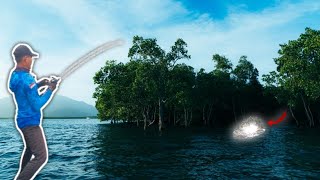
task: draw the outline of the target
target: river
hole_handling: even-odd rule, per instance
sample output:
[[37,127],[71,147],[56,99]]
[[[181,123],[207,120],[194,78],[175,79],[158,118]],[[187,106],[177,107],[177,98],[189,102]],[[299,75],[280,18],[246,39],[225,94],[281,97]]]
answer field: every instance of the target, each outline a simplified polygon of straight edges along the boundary
[[[152,127],[145,131],[141,128],[131,127],[101,123],[97,120],[69,119],[45,119],[43,125],[47,139],[49,151],[49,160],[47,164],[35,179],[162,179],[262,179],[320,179],[320,129],[301,129],[286,126],[278,127],[274,126],[267,131],[265,135],[253,141],[243,142],[234,141],[230,135],[230,130],[224,129],[194,128],[166,128],[163,133],[159,134],[156,127]],[[20,155],[23,147],[22,140],[14,125],[13,120],[0,120],[0,179],[13,179],[18,169]]]

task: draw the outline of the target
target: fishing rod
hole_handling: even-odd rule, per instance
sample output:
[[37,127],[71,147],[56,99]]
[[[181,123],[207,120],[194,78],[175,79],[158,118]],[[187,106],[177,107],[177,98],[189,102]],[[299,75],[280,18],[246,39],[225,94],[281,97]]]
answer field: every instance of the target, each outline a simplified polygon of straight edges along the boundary
[[95,48],[90,51],[79,58],[63,70],[61,74],[57,77],[58,76],[51,76],[47,83],[45,84],[52,83],[57,83],[60,79],[63,80],[67,78],[69,76],[75,71],[91,60],[103,53],[111,49],[121,46],[125,44],[124,40],[120,39],[116,39],[116,40],[106,42]]

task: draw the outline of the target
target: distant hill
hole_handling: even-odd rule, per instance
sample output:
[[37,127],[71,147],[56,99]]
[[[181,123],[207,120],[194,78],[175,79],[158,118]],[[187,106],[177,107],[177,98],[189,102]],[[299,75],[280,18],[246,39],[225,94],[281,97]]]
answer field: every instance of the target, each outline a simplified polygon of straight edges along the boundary
[[[45,109],[44,112],[44,117],[49,118],[65,118],[86,117],[96,117],[97,115],[97,111],[95,107],[81,101],[77,101],[64,96],[61,96],[57,95]],[[10,118],[14,117],[15,110],[15,106],[13,101],[11,97],[8,97],[0,99],[0,118]]]

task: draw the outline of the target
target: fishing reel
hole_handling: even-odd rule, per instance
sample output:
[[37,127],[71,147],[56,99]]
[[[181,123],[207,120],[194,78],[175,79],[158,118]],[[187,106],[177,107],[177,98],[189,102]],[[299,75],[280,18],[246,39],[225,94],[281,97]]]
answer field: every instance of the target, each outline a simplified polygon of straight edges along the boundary
[[48,84],[52,83],[53,84],[57,84],[60,79],[61,81],[61,78],[60,77],[52,76],[51,76],[49,81]]
[[57,84],[58,84],[61,79],[60,77],[52,76],[49,78],[44,78],[38,82],[37,83],[38,87],[38,91],[40,94],[44,92],[45,92],[46,88],[47,87],[48,87],[52,90],[56,89]]
[[52,76],[49,78],[45,78],[39,81],[38,83],[38,87],[49,86],[56,86],[56,85],[61,79],[60,77]]
[[60,78],[61,77],[51,76],[48,83],[47,84],[49,88],[53,91],[56,89],[58,82],[62,79]]
[[53,84],[57,84],[60,79],[61,79],[60,77],[52,76],[49,78],[45,78],[38,83],[38,86],[42,87],[43,86],[49,86]]

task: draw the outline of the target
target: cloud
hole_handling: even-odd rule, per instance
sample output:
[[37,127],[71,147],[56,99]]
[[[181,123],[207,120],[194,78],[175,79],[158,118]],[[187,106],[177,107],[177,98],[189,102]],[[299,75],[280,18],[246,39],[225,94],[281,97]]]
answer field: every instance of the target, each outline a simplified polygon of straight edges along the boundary
[[[128,43],[123,47],[111,51],[88,63],[63,82],[58,93],[72,98],[94,104],[92,96],[95,87],[92,80],[93,75],[104,65],[106,59],[115,59],[123,62],[127,61],[127,53],[134,35],[140,35],[146,38],[157,38],[159,45],[168,51],[177,38],[183,38],[188,44],[188,49],[192,59],[187,63],[198,69],[202,67],[209,71],[215,66],[211,60],[214,53],[218,53],[227,56],[235,65],[241,55],[247,55],[249,60],[257,67],[261,75],[275,69],[272,58],[277,57],[277,51],[280,43],[284,43],[291,39],[296,39],[306,26],[314,26],[315,22],[319,17],[320,3],[316,1],[302,1],[298,3],[282,2],[258,12],[236,11],[234,7],[230,7],[229,14],[222,20],[214,20],[209,13],[201,13],[192,9],[188,9],[181,3],[173,0],[151,1],[143,0],[131,1],[127,0],[91,1],[64,1],[34,0],[30,4],[36,12],[33,17],[39,23],[35,26],[26,26],[28,31],[16,38],[14,29],[18,28],[17,21],[27,21],[25,25],[32,21],[23,19],[21,14],[15,14],[11,16],[10,26],[6,26],[9,20],[0,16],[0,25],[6,29],[2,30],[9,35],[4,38],[0,36],[1,42],[5,42],[6,46],[0,43],[0,53],[7,53],[13,44],[20,39],[24,39],[31,43],[40,52],[41,59],[35,64],[35,71],[40,76],[59,73],[71,63],[87,51],[104,42],[121,37]],[[10,56],[6,56],[4,65],[0,66],[1,72],[6,72],[11,67]],[[7,93],[0,87],[0,96]],[[0,78],[0,83],[2,84],[4,78]],[[4,14],[11,13],[8,9]]]
[[308,18],[313,17],[313,20],[319,18],[319,14],[314,14],[310,16],[311,12],[315,13],[320,10],[319,3],[314,2],[310,3],[287,4],[283,3],[276,7],[267,9],[257,13],[245,12],[238,13],[234,12],[228,15],[224,21],[215,21],[205,14],[190,22],[161,28],[151,33],[156,35],[162,41],[170,42],[177,37],[182,37],[189,45],[189,50],[192,57],[190,64],[197,68],[204,67],[209,70],[213,68],[213,64],[210,59],[213,53],[223,54],[229,57],[235,65],[241,55],[248,55],[253,64],[260,70],[261,74],[276,69],[272,59],[277,56],[277,51],[279,48],[279,44],[284,43],[291,39],[296,39],[308,24],[307,20],[302,27],[300,23],[297,27],[294,22],[306,16]]
[[42,8],[46,9],[48,12],[52,13],[57,16],[63,21],[65,26],[64,28],[72,34],[76,36],[83,44],[88,45],[95,45],[102,42],[106,39],[112,39],[112,37],[118,36],[116,30],[111,27],[113,27],[112,23],[108,19],[108,17],[103,17],[99,16],[99,11],[97,11],[97,8],[86,1],[62,1],[36,0],[32,2],[34,2]]

